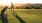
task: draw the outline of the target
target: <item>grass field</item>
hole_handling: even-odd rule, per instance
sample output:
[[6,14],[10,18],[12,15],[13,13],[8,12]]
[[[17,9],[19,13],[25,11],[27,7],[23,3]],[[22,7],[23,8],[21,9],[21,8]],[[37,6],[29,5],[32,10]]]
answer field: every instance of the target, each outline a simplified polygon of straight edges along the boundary
[[[42,9],[15,9],[16,14],[23,20],[27,23],[42,23]],[[7,12],[6,10],[4,14],[7,14],[8,22],[9,23],[21,23],[16,17],[12,15],[11,10],[7,10]],[[0,23],[2,23],[1,20],[0,18]],[[1,9],[0,11],[1,13]]]

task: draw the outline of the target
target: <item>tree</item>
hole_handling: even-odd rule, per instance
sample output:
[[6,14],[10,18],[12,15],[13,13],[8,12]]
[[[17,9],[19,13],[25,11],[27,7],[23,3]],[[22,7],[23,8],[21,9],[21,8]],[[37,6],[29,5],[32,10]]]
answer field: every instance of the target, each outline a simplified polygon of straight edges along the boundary
[[40,9],[39,5],[38,7],[35,7],[35,9]]
[[16,7],[16,9],[19,9],[19,7]]

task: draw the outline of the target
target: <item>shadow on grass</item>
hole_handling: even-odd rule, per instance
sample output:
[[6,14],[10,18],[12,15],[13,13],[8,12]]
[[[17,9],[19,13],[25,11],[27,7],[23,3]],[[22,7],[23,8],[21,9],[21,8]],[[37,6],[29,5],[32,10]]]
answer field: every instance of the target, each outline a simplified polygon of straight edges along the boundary
[[13,13],[11,12],[21,23],[27,23],[24,21],[15,13],[13,3],[11,3],[12,7],[11,5],[11,11],[13,11]]
[[1,10],[1,14],[0,15],[2,22],[3,23],[8,23],[7,17],[7,13],[6,16],[6,18],[4,13],[7,9],[7,5],[5,8]]
[[[11,12],[21,23],[27,23],[21,19],[15,12],[12,13],[12,12]],[[14,13],[14,14],[13,13]]]

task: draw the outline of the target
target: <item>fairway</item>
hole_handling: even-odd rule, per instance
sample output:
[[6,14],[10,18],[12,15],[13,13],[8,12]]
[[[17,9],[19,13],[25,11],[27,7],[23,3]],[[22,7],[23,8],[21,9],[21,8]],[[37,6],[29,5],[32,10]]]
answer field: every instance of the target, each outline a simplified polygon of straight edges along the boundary
[[[42,23],[42,9],[15,9],[15,13],[24,21],[27,23]],[[5,17],[7,13],[7,15],[8,23],[22,23],[12,14],[10,9],[9,9],[7,10],[6,10],[4,14],[5,14]],[[2,20],[0,18],[0,23],[2,23]],[[1,9],[0,12],[1,14]]]

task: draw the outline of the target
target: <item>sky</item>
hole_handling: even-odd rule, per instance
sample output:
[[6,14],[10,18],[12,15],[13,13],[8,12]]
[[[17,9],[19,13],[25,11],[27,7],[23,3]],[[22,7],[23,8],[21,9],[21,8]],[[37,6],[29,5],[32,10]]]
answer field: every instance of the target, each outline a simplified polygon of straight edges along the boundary
[[0,4],[10,4],[11,2],[15,4],[27,3],[42,3],[42,0],[0,0]]

